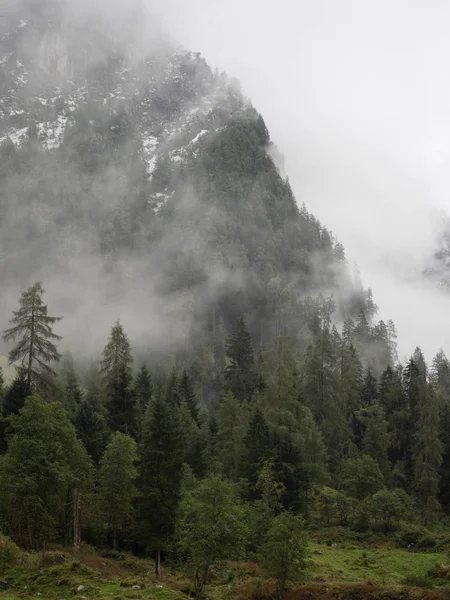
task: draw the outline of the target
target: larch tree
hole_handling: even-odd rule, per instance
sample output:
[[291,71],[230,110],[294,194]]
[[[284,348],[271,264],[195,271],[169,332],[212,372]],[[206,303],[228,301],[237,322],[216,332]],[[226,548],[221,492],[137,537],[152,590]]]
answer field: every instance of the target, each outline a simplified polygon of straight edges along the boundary
[[48,315],[48,308],[43,301],[44,290],[41,282],[37,282],[22,293],[19,302],[19,309],[13,312],[13,317],[11,321],[12,327],[4,331],[3,338],[5,342],[18,341],[17,345],[9,352],[9,364],[19,364],[26,381],[29,393],[34,387],[44,390],[52,387],[51,380],[56,374],[50,365],[53,362],[58,362],[61,357],[54,342],[60,340],[61,336],[54,334],[51,326],[60,321],[62,317],[53,317]]

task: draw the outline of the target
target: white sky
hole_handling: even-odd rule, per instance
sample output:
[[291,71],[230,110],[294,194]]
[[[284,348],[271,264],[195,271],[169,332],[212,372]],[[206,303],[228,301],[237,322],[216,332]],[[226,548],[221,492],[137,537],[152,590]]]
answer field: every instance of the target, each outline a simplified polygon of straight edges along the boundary
[[243,90],[264,117],[273,139],[285,157],[286,168],[299,203],[304,203],[343,242],[350,262],[358,262],[366,285],[372,286],[382,319],[393,318],[399,330],[401,359],[420,343],[429,360],[441,346],[450,354],[450,298],[425,289],[417,279],[424,259],[432,251],[441,209],[450,210],[450,2],[443,0],[257,0],[164,0],[156,11],[177,40],[190,49],[201,52],[213,68],[217,67],[240,79]]

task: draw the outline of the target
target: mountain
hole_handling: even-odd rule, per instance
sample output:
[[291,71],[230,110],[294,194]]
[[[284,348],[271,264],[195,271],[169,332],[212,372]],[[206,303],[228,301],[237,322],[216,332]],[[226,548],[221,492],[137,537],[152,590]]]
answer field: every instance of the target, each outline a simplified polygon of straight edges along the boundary
[[299,208],[287,179],[283,179],[273,159],[276,153],[262,116],[242,94],[238,82],[210,69],[202,56],[165,41],[157,31],[143,29],[141,18],[132,13],[122,28],[110,22],[107,12],[75,12],[68,2],[28,1],[12,6],[2,15],[0,45],[0,216],[0,276],[7,287],[25,286],[32,280],[43,279],[65,314],[72,315],[72,334],[82,330],[91,337],[99,305],[116,315],[132,314],[139,317],[138,329],[148,344],[152,337],[169,344],[200,338],[215,329],[220,319],[230,328],[240,314],[246,316],[254,339],[260,345],[288,327],[300,334],[311,315],[304,298],[321,293],[334,296],[339,321],[369,308],[371,296],[349,272],[342,245],[303,207]]

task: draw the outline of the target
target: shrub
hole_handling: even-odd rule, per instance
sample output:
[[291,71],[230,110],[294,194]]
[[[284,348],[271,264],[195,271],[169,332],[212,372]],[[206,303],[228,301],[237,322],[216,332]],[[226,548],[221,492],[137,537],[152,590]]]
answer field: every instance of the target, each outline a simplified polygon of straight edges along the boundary
[[46,551],[41,554],[38,564],[39,567],[42,568],[50,567],[64,563],[66,559],[65,555],[63,553],[56,551]]
[[21,552],[18,546],[9,538],[0,534],[0,572],[1,572],[10,568],[18,563],[21,557]]

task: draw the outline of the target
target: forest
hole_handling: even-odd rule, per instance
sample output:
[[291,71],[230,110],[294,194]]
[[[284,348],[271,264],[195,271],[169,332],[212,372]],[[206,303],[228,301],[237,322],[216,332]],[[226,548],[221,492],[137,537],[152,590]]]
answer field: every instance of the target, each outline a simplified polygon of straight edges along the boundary
[[[0,598],[179,600],[186,597],[249,600],[317,598],[407,600],[428,597],[425,588],[449,589],[450,511],[450,361],[441,349],[428,365],[419,345],[407,362],[398,361],[396,324],[379,319],[371,289],[365,289],[358,268],[350,269],[343,244],[294,195],[262,117],[242,94],[238,82],[210,69],[201,55],[166,46],[132,64],[129,52],[121,51],[101,19],[75,25],[60,15],[58,2],[26,2],[1,23],[0,56],[5,57],[0,82],[0,255],[2,352],[10,365],[0,376]],[[62,47],[67,54],[56,70],[52,61]],[[360,583],[364,589],[338,587]]]
[[[197,596],[204,595],[213,566],[225,560],[257,560],[268,577],[276,579],[281,598],[286,584],[301,573],[310,532],[341,527],[362,533],[374,531],[412,541],[444,520],[449,510],[450,454],[450,362],[441,350],[428,368],[419,347],[404,366],[396,361],[395,325],[372,321],[376,310],[371,299],[355,321],[347,318],[340,332],[333,323],[334,301],[320,297],[306,299],[310,340],[305,349],[287,329],[257,349],[242,316],[228,332],[220,319],[205,346],[195,348],[195,356],[164,370],[159,364],[135,364],[131,341],[119,320],[112,326],[101,357],[81,372],[71,354],[59,355],[57,327],[61,317],[49,314],[41,282],[22,292],[3,340],[10,346],[9,361],[18,366],[15,379],[1,386],[2,422],[0,432],[0,530],[24,550],[44,550],[50,542],[73,546],[74,557],[85,543],[118,554],[124,551],[154,558],[156,575],[161,576],[165,564],[187,570]],[[369,364],[365,348],[377,348],[378,363]]]

